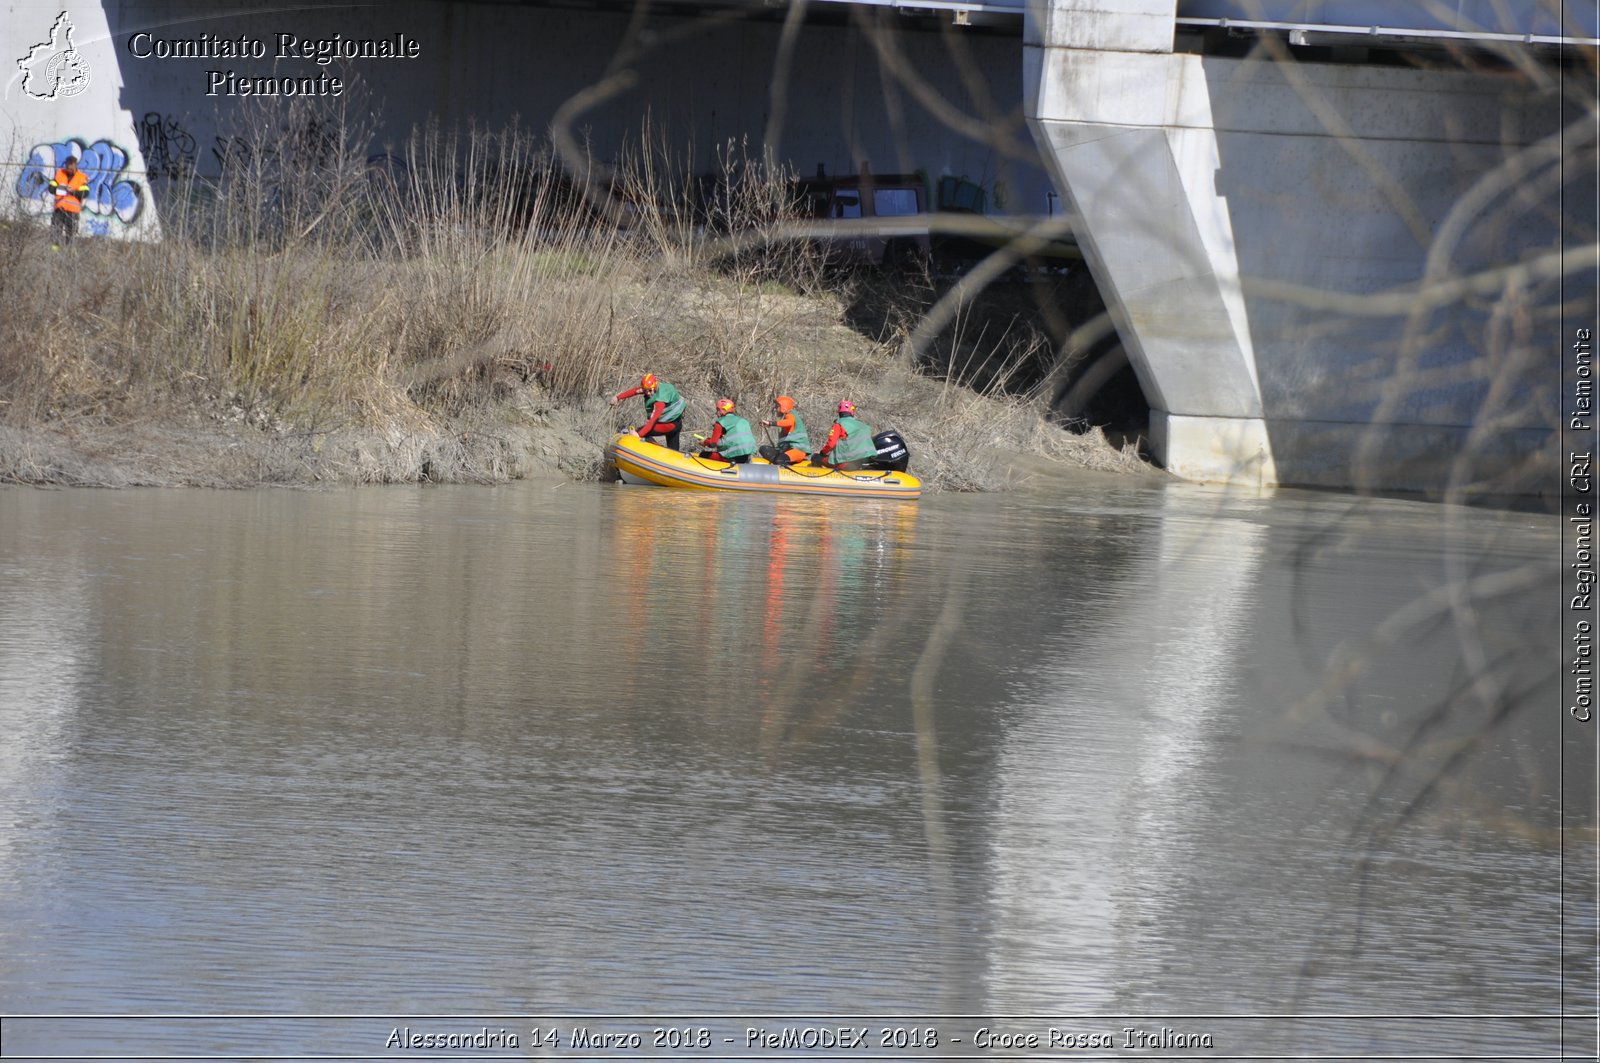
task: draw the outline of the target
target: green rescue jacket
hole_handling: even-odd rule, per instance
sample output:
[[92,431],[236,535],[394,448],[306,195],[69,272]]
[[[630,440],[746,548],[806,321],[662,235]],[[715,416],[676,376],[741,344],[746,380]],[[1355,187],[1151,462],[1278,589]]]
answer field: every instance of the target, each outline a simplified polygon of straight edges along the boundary
[[719,417],[715,423],[722,426],[723,434],[716,444],[717,452],[726,457],[732,458],[752,455],[757,449],[756,440],[750,425],[746,419],[736,414],[730,413]]
[[876,447],[872,439],[873,433],[871,427],[851,415],[839,416],[836,423],[846,430],[847,436],[835,446],[832,457],[835,462],[842,462],[862,460],[876,456]]
[[643,393],[647,419],[656,401],[665,402],[665,408],[658,422],[675,423],[685,410],[686,403],[674,386],[666,381],[659,381],[655,393]]
[[794,422],[794,427],[780,438],[778,445],[779,450],[794,449],[809,453],[811,448],[808,432],[804,423],[797,411],[792,411]]

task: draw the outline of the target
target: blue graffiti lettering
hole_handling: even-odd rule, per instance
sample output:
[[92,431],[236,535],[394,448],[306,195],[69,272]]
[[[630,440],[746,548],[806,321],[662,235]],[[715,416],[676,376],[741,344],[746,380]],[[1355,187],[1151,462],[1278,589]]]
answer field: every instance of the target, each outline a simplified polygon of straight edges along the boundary
[[[22,169],[15,188],[16,193],[32,213],[47,214],[52,208],[48,186],[63,161],[70,156],[77,156],[79,168],[89,180],[89,196],[84,202],[84,211],[108,219],[113,216],[125,224],[131,224],[140,214],[143,203],[143,192],[137,183],[122,178],[128,159],[127,153],[104,138],[86,147],[77,140],[35,145]],[[109,227],[96,218],[85,219],[89,233],[103,236]]]

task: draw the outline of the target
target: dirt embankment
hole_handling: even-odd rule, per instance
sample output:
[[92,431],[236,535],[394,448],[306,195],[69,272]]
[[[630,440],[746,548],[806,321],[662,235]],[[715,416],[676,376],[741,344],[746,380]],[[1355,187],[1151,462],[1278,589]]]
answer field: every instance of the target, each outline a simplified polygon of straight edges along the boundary
[[650,314],[659,327],[698,336],[715,349],[714,331],[741,328],[759,333],[773,375],[720,361],[714,349],[699,356],[671,350],[616,366],[585,395],[562,394],[543,346],[530,333],[519,343],[501,343],[459,371],[461,395],[448,402],[415,402],[393,394],[380,404],[284,410],[261,398],[191,380],[188,387],[152,391],[148,382],[100,363],[69,344],[42,354],[36,373],[48,393],[21,417],[14,401],[0,408],[0,482],[41,485],[254,487],[436,482],[497,483],[526,478],[604,479],[613,474],[604,459],[605,443],[638,420],[643,405],[637,398],[612,408],[607,397],[633,385],[646,367],[678,385],[689,401],[688,427],[708,431],[716,395],[731,394],[754,424],[778,391],[795,396],[814,433],[825,429],[838,398],[851,397],[875,428],[895,428],[909,441],[915,470],[933,490],[986,490],[1017,486],[1059,467],[1158,476],[1130,445],[1114,447],[1099,430],[1075,435],[1046,420],[1038,402],[991,396],[911,370],[890,343],[871,341],[842,322],[840,300],[827,296],[800,296],[770,288],[756,299],[731,299],[706,291],[688,294],[679,321]]
[[[39,219],[0,219],[0,257],[18,267],[0,271],[0,482],[48,485],[243,486],[498,481],[540,476],[605,478],[604,444],[639,418],[638,400],[613,408],[606,401],[649,370],[676,384],[689,401],[688,428],[709,429],[714,398],[728,395],[754,423],[778,392],[794,396],[814,432],[825,431],[840,398],[854,399],[869,425],[899,430],[913,453],[913,470],[935,491],[997,488],[1054,465],[1155,475],[1130,446],[1113,447],[1099,431],[1073,435],[1050,419],[1049,408],[1071,366],[1060,339],[1010,313],[1000,325],[959,313],[939,336],[910,343],[935,285],[920,277],[829,277],[803,248],[766,243],[728,253],[686,212],[643,213],[625,228],[573,208],[569,186],[533,163],[526,172],[458,170],[455,149],[441,149],[438,178],[419,154],[408,185],[366,198],[340,162],[191,194],[165,206],[160,243],[81,239],[56,251]],[[771,204],[738,205],[784,186],[745,178],[725,191],[721,230],[746,233],[772,215]]]

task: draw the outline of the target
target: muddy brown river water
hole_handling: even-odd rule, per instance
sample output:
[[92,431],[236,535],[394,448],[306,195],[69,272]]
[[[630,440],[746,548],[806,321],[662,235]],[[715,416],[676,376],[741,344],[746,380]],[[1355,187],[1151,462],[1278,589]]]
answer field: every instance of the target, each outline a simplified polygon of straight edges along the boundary
[[[459,1052],[478,1058],[902,1056],[1552,1056],[1594,1046],[1594,1003],[1593,764],[1569,746],[1559,690],[1559,527],[1555,517],[1285,491],[1262,496],[1106,477],[1036,494],[933,495],[916,504],[681,494],[662,489],[588,484],[332,491],[0,491],[0,993],[5,1056],[442,1058],[405,1038],[500,1037]],[[800,1030],[864,1030],[859,1046],[802,1045]],[[640,1050],[596,1039],[636,1032]]]

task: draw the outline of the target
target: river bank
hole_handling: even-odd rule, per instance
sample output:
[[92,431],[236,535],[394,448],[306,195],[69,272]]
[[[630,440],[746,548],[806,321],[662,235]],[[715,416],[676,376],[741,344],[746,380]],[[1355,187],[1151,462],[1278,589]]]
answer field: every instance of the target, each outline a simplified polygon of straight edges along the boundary
[[[607,479],[604,445],[639,419],[641,402],[607,403],[648,369],[678,385],[689,401],[688,428],[708,430],[716,396],[731,395],[754,424],[777,392],[794,395],[814,432],[824,431],[839,398],[851,397],[874,428],[896,428],[912,449],[914,469],[931,490],[1004,489],[1052,466],[1159,476],[1130,445],[1115,446],[1098,429],[1076,435],[1047,420],[1042,400],[974,389],[911,369],[902,334],[870,339],[848,324],[848,298],[837,291],[798,292],[776,281],[658,267],[596,287],[593,273],[531,279],[542,294],[501,308],[476,339],[446,339],[450,306],[383,295],[377,309],[322,291],[305,305],[319,270],[285,256],[255,265],[265,290],[227,291],[229,262],[205,255],[177,263],[178,249],[83,241],[63,252],[50,252],[41,234],[14,228],[5,233],[15,260],[42,259],[43,286],[34,292],[0,280],[0,303],[9,303],[0,378],[0,482],[45,486],[295,486],[436,482],[497,483],[532,477]],[[42,303],[38,291],[77,290],[71,310]],[[120,314],[142,300],[156,304],[141,327],[130,326]],[[419,352],[395,351],[418,332],[431,337]],[[393,264],[369,263],[344,272],[395,270]],[[559,322],[552,328],[550,303],[563,301]],[[380,284],[398,291],[406,280],[390,275]],[[182,336],[172,323],[200,319]]]
[[[381,418],[285,416],[235,396],[190,395],[189,401],[148,402],[128,393],[109,397],[97,388],[59,388],[46,414],[13,421],[8,407],[0,407],[0,483],[42,486],[227,488],[422,483],[501,483],[524,479],[606,480],[615,475],[603,456],[607,442],[638,420],[638,399],[613,408],[602,397],[565,401],[540,380],[541,374],[499,364],[491,368],[490,398],[449,412],[412,406]],[[1165,475],[1142,460],[1131,443],[1117,448],[1099,429],[1078,436],[1046,421],[1032,404],[987,398],[898,367],[855,365],[845,374],[822,358],[791,350],[780,355],[790,365],[811,366],[819,380],[841,382],[827,394],[851,395],[875,426],[897,428],[913,451],[913,468],[931,490],[1005,490],[1057,471],[1090,470],[1153,478]],[[830,420],[826,386],[789,387],[818,431]],[[691,392],[689,427],[709,428],[712,393],[702,387]],[[756,422],[766,396],[753,395],[740,406]],[[615,380],[616,391],[636,382],[630,377]]]
[[[358,155],[332,155],[307,168],[243,174],[166,197],[160,242],[80,239],[57,250],[41,217],[0,221],[0,256],[24,267],[0,273],[0,482],[37,485],[226,487],[427,482],[495,483],[530,477],[606,479],[605,444],[641,419],[642,403],[608,404],[648,370],[677,385],[688,401],[687,428],[708,431],[716,397],[730,396],[753,423],[779,392],[795,397],[814,434],[825,431],[840,398],[852,398],[870,426],[897,429],[912,449],[913,468],[931,490],[988,490],[1025,480],[1018,461],[1156,475],[1131,446],[1113,446],[1099,430],[1070,434],[1048,418],[1049,402],[1082,354],[1011,311],[990,320],[959,306],[940,335],[911,342],[936,290],[926,274],[843,276],[828,271],[810,248],[761,236],[786,216],[788,179],[742,166],[719,191],[712,214],[653,184],[646,162],[609,181],[626,192],[628,217],[605,216],[537,146],[509,136],[458,143],[415,142],[404,186],[375,178]],[[1016,387],[1018,365],[1040,385]],[[737,248],[711,232],[740,234]],[[862,306],[881,308],[868,325]]]

